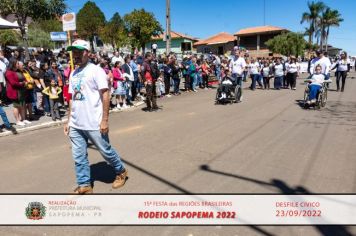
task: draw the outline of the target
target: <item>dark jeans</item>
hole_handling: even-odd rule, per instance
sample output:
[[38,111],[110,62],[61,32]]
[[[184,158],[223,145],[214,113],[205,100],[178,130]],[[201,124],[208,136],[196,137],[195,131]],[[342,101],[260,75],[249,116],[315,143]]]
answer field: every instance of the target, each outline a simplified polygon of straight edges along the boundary
[[296,84],[297,72],[293,73],[287,73],[287,88],[289,84],[291,88],[292,89],[296,87]]
[[235,85],[240,85],[241,89],[242,87],[243,82],[242,84],[243,81],[243,78],[242,77],[238,77],[238,75],[236,74],[232,74],[233,82]]
[[243,74],[243,81],[246,82],[247,80],[248,71],[244,71]]
[[289,87],[289,85],[288,80],[286,76],[282,76],[281,79],[281,80],[283,87]]
[[265,90],[266,89],[270,89],[270,77],[263,77],[263,82]]
[[140,91],[139,85],[139,81],[138,72],[133,72],[134,74],[134,80],[132,84],[131,90],[132,96],[132,101],[134,101],[135,100],[137,95]]
[[59,109],[58,105],[59,107],[59,99],[50,99],[49,101],[51,109],[51,112],[52,120],[59,119],[60,119]]
[[263,87],[262,86],[260,79],[260,74],[252,74],[251,76],[252,82],[250,88],[253,90],[257,89],[256,88],[256,82],[258,82],[259,86]]
[[175,78],[174,80],[173,78],[174,86],[174,93],[177,93],[175,94],[179,93],[180,79],[181,78]]
[[164,78],[165,91],[165,95],[168,95],[170,92],[170,77],[169,75],[165,75]]
[[32,102],[33,100],[32,104],[32,108],[35,113],[38,113],[39,111],[37,107],[37,94],[36,89],[33,89],[30,95],[32,96]]
[[239,75],[233,73],[232,76],[233,80],[233,84],[235,85],[239,85],[241,89],[241,96],[240,100],[242,97],[243,91],[242,87],[243,89],[243,79],[242,77],[238,77]]
[[48,95],[43,95],[44,101],[44,110],[46,113],[50,113],[51,111],[50,100]]
[[283,76],[276,76],[274,80],[274,87],[275,89],[279,89],[283,86],[282,85]]
[[190,88],[191,81],[190,76],[189,74],[188,74],[184,76],[185,78],[185,90],[189,90]]
[[347,75],[347,71],[339,71],[337,74],[336,82],[337,86],[337,90],[339,90],[340,88],[340,79],[342,80],[342,84],[341,88],[342,92],[344,89],[345,84]]
[[191,75],[190,78],[190,88],[191,90],[195,90],[196,83],[197,79],[197,74],[192,75],[194,76]]
[[203,82],[203,87],[208,88],[209,87],[208,84],[208,75],[207,74],[203,74],[202,76]]
[[8,100],[6,94],[6,88],[4,84],[2,83],[0,83],[0,100],[2,100],[5,104]]
[[152,108],[157,108],[156,97],[156,87],[155,82],[152,82],[152,84],[147,84],[146,87],[146,100],[147,108],[151,109]]

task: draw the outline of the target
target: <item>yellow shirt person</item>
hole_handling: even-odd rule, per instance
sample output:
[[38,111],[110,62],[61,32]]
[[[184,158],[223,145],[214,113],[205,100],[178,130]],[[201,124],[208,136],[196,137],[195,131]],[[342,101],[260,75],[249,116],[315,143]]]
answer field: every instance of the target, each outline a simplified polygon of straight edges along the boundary
[[43,90],[42,92],[50,97],[48,98],[54,100],[59,98],[59,96],[58,96],[62,91],[62,89],[56,85],[55,81],[53,80],[51,81],[51,85]]

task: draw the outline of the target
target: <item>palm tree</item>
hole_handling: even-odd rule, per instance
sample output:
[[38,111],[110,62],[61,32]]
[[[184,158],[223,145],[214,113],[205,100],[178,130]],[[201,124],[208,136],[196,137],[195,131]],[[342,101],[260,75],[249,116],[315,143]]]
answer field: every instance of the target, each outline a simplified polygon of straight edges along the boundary
[[313,32],[310,27],[305,27],[304,30],[304,35],[302,36],[308,36],[308,42],[311,46],[312,42],[312,36]]
[[[321,38],[321,48],[322,50],[324,45],[327,52],[328,44],[328,39],[330,31],[330,27],[338,27],[343,20],[343,18],[341,18],[341,15],[338,10],[333,10],[328,7],[323,11],[321,18],[320,18]],[[325,42],[325,46],[324,44]]]
[[301,23],[308,22],[310,23],[309,32],[309,43],[312,44],[313,42],[314,34],[316,31],[317,25],[317,21],[319,18],[321,13],[325,7],[325,5],[324,3],[319,1],[317,2],[311,1],[313,2],[308,2],[308,6],[309,12],[304,12],[302,16]]

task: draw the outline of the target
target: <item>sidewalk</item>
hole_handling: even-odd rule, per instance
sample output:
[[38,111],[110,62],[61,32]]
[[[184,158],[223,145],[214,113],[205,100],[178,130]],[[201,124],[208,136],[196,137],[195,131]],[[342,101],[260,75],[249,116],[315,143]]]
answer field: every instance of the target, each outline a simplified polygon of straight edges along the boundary
[[[51,127],[60,126],[68,121],[67,117],[67,113],[63,110],[60,110],[62,121],[52,121],[51,117],[45,116],[38,116],[35,120],[31,121],[32,123],[23,127],[16,126],[14,117],[13,113],[12,104],[7,107],[3,106],[4,109],[10,122],[15,129],[14,133],[5,129],[1,129],[1,125],[3,124],[1,118],[0,119],[0,138],[5,136],[14,135],[25,132]],[[144,105],[146,103],[143,101],[135,101],[132,103],[135,105],[127,110],[130,110],[140,106]],[[184,90],[184,79],[182,79],[180,85],[180,90]],[[110,110],[110,113],[116,113],[126,111],[124,110]],[[144,87],[142,91],[145,91]]]
[[[67,112],[64,110],[60,110],[61,115],[62,119],[59,123],[59,121],[52,121],[52,118],[47,116],[35,116],[35,120],[31,121],[32,123],[22,127],[21,126],[17,126],[14,118],[13,111],[13,107],[14,106],[10,105],[7,107],[3,106],[4,111],[5,111],[10,122],[15,129],[14,131],[9,131],[5,129],[0,129],[0,137],[8,136],[10,135],[14,135],[25,132],[30,131],[41,129],[49,127],[59,126],[63,124],[68,120],[67,116]],[[142,101],[134,101],[134,106],[128,109],[129,110],[142,105],[145,103]],[[110,109],[110,113],[115,112],[115,113],[122,112],[122,110],[117,111],[111,110]],[[0,117],[0,124],[2,124],[2,121]]]

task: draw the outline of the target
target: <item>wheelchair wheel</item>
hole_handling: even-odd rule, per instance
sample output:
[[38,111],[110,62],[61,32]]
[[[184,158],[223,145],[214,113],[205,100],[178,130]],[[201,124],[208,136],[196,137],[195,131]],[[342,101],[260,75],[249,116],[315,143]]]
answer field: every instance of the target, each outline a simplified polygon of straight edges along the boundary
[[309,95],[308,97],[309,93],[309,89],[305,89],[304,94],[304,100],[303,101],[304,105],[303,103],[304,107],[306,107],[308,99],[309,99]]
[[236,103],[241,101],[241,98],[242,92],[241,88],[238,84],[235,88],[235,101]]
[[321,91],[318,95],[316,104],[315,105],[316,110],[317,109],[321,109],[322,105],[322,102],[324,98],[323,94],[324,95],[323,91],[322,93]]
[[216,104],[219,104],[220,102],[219,96],[221,92],[220,93],[220,88],[218,88],[216,94],[215,100]]
[[321,107],[325,107],[326,106],[327,96],[327,90],[324,90],[323,94],[322,92],[321,103]]

